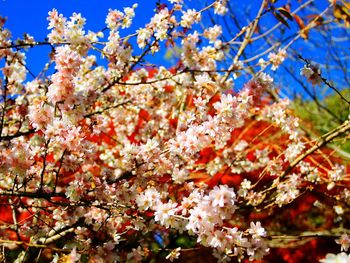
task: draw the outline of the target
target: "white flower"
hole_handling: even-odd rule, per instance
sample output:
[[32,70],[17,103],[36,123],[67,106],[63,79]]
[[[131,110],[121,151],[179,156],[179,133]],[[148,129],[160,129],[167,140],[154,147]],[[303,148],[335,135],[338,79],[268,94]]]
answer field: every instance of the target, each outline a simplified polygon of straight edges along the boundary
[[348,250],[350,246],[350,239],[348,235],[347,234],[343,234],[339,239],[335,240],[336,243],[341,245],[341,251],[348,251]]
[[204,204],[202,203],[200,204],[189,211],[190,214],[188,223],[185,228],[199,235],[203,233],[206,233],[211,231],[214,229],[214,225],[209,219],[211,208],[206,205],[202,205]]
[[209,39],[210,43],[212,43],[222,34],[222,30],[221,26],[216,25],[214,26],[209,28],[204,31],[204,36]]
[[179,247],[175,249],[170,252],[166,257],[166,259],[171,261],[172,262],[176,259],[178,259],[180,255],[181,247]]
[[313,85],[317,85],[321,83],[322,81],[322,79],[320,75],[321,73],[321,71],[318,66],[314,65],[304,65],[304,67],[300,70],[300,74],[301,76],[305,76],[309,82],[310,81],[312,84]]
[[257,82],[263,86],[263,87],[270,88],[273,86],[273,81],[274,81],[272,77],[268,74],[261,72],[259,72],[254,78]]
[[239,152],[245,150],[248,145],[248,144],[245,140],[241,140],[235,145],[234,150]]
[[209,234],[207,239],[206,242],[211,247],[215,248],[219,251],[223,252],[230,248],[230,244],[231,246],[229,239],[231,236],[228,235],[224,232],[219,230],[215,230],[215,231]]
[[180,23],[182,27],[189,28],[195,23],[200,21],[201,15],[201,14],[193,9],[190,9],[185,12],[184,13],[181,19],[181,21]]
[[249,232],[253,237],[253,238],[257,238],[266,236],[266,232],[264,228],[262,227],[260,222],[259,221],[255,223],[253,222],[251,222],[250,227],[248,230]]
[[144,254],[143,250],[141,246],[138,246],[137,249],[133,248],[131,252],[127,254],[127,262],[141,262],[142,260],[142,256],[143,258]]
[[226,185],[222,185],[218,186],[220,187],[216,186],[211,190],[209,194],[209,199],[214,207],[216,206],[223,207],[229,206],[233,206],[236,199],[236,196],[233,189],[234,188],[230,188]]
[[181,183],[185,182],[188,177],[189,173],[190,172],[186,169],[180,169],[176,167],[173,170],[172,174],[172,178],[175,184],[176,183]]
[[332,167],[332,170],[328,172],[328,174],[331,180],[335,182],[338,181],[340,181],[345,173],[344,170],[344,166],[337,164],[336,165]]
[[60,256],[57,254],[56,253],[53,257],[52,261],[50,262],[53,263],[58,263],[60,260]]
[[333,207],[335,211],[338,215],[340,215],[344,214],[344,212],[343,208],[339,205]]
[[251,181],[250,181],[246,179],[244,179],[241,184],[240,189],[238,191],[239,196],[244,197],[246,197],[248,193],[248,189],[249,191],[251,187]]
[[174,216],[177,210],[176,207],[177,207],[177,203],[173,203],[170,199],[168,203],[162,203],[160,202],[156,205],[154,209],[155,211],[155,221],[159,221],[160,223],[161,224],[166,226],[167,227],[168,227],[173,223],[174,219],[172,216]]
[[272,68],[271,68],[274,72],[277,69],[280,64],[284,61],[287,56],[286,50],[280,48],[277,53],[278,54],[271,52],[268,56],[269,61],[272,63]]
[[313,69],[305,65],[304,66],[301,70],[300,68],[300,74],[301,76],[305,76],[308,80],[314,73]]
[[214,13],[218,15],[225,15],[227,13],[228,9],[226,6],[227,4],[227,0],[218,0],[220,1],[216,1],[214,5]]
[[150,29],[146,28],[141,28],[135,32],[137,32],[137,43],[139,47],[139,48],[143,49],[146,45],[151,37],[153,32]]
[[228,117],[232,117],[233,115],[233,103],[237,101],[236,100],[231,94],[223,94],[221,97],[221,101],[219,102],[214,103],[214,105],[213,105],[219,116]]
[[136,197],[136,203],[141,211],[148,210],[149,208],[153,208],[152,209],[160,202],[161,196],[160,192],[156,189],[154,187],[150,187]]
[[336,254],[327,253],[326,258],[320,260],[321,263],[349,263],[350,261],[350,256],[343,252],[339,254],[334,255]]
[[211,84],[215,84],[214,83],[210,77],[207,73],[203,73],[199,75],[197,75],[195,76],[195,80],[194,84],[197,85],[199,86],[197,87],[201,87],[209,83]]
[[175,4],[182,4],[183,2],[183,0],[169,0],[170,3]]
[[262,58],[261,57],[258,61],[258,63],[257,63],[261,68],[263,70],[267,67],[268,63],[269,62],[267,62]]
[[305,147],[305,145],[301,142],[295,142],[297,143],[292,143],[288,145],[288,147],[285,151],[285,156],[286,160],[291,161],[293,161],[302,151]]

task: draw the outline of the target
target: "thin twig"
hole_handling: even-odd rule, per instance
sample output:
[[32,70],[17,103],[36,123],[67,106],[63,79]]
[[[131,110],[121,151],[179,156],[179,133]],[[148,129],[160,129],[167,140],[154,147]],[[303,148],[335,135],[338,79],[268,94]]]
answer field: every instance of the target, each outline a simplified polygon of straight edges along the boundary
[[313,153],[317,150],[319,149],[335,138],[346,132],[350,130],[350,121],[345,121],[344,123],[328,135],[320,137],[319,142],[310,148],[303,154],[298,157],[293,161],[290,164],[285,170],[281,176],[280,178],[283,178],[288,175],[295,166],[296,166],[304,159],[309,155]]

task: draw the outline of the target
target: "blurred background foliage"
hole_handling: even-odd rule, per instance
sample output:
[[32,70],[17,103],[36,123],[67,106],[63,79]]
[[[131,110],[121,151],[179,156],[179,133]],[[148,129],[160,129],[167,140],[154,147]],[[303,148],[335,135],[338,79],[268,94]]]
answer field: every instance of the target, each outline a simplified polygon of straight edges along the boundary
[[[312,137],[318,137],[325,134],[334,129],[342,123],[349,119],[350,109],[350,105],[346,102],[337,94],[333,94],[325,97],[321,100],[317,99],[311,100],[306,100],[300,97],[295,99],[293,102],[292,107],[297,116],[303,120],[303,124]],[[336,149],[340,155],[350,161],[350,140],[346,136],[335,141],[330,146]],[[350,99],[350,88],[345,88],[339,92],[347,99]]]

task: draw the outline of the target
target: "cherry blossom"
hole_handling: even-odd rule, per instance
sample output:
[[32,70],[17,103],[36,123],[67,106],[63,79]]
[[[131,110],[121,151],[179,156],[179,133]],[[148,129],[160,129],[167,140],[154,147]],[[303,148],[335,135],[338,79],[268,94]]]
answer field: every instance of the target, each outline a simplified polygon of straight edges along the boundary
[[[0,139],[0,226],[0,234],[9,245],[5,248],[17,251],[22,247],[30,247],[27,254],[18,256],[50,259],[54,262],[88,260],[95,262],[111,262],[122,261],[139,262],[161,254],[170,261],[177,259],[184,253],[205,247],[219,260],[258,260],[268,255],[275,240],[285,235],[286,210],[290,218],[296,219],[295,211],[287,208],[294,206],[300,213],[311,208],[326,217],[314,196],[324,194],[328,201],[321,204],[331,208],[327,221],[337,224],[346,218],[350,195],[348,188],[348,167],[326,147],[322,147],[339,135],[348,132],[348,123],[344,123],[339,134],[330,132],[333,138],[322,137],[318,143],[304,132],[301,120],[294,116],[288,99],[274,98],[271,94],[276,88],[278,82],[265,72],[254,73],[244,85],[236,80],[249,71],[245,60],[237,56],[228,68],[222,68],[228,47],[237,43],[226,42],[222,36],[224,30],[219,24],[204,28],[197,26],[205,15],[224,15],[228,10],[226,0],[217,0],[199,10],[187,9],[183,0],[170,0],[167,4],[158,5],[148,23],[128,36],[122,29],[131,27],[133,19],[137,16],[137,4],[120,10],[109,9],[103,32],[92,32],[85,29],[86,21],[82,14],[74,13],[67,18],[54,9],[48,13],[48,42],[36,42],[29,34],[24,37],[24,47],[13,48],[10,31],[4,28],[4,21],[0,20],[0,57],[3,61],[1,86]],[[52,52],[42,74],[29,81],[26,60],[28,46],[40,44],[52,46]],[[178,63],[170,68],[148,64],[149,56],[167,47],[179,49]],[[270,63],[273,71],[288,57],[286,48],[282,47],[275,53],[270,53],[263,69]],[[320,72],[308,64],[301,72],[310,82]],[[345,252],[349,246],[349,236],[345,233],[335,240]],[[190,245],[178,244],[172,240],[182,235],[194,242]],[[345,253],[328,256],[322,261],[348,257]],[[238,34],[248,36],[253,24],[249,24]],[[299,198],[305,197],[305,203],[299,205]]]

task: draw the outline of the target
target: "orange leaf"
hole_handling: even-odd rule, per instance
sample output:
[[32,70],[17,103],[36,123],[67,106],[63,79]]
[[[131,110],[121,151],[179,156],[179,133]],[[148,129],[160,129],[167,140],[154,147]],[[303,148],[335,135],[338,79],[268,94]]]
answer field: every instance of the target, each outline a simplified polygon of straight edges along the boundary
[[278,13],[277,12],[273,12],[273,14],[276,18],[278,20],[283,24],[289,28],[290,28],[289,24],[288,23],[283,17],[284,16],[282,16]]
[[333,13],[335,17],[336,17],[338,21],[343,21],[346,27],[350,27],[350,4],[346,2],[343,1],[343,5],[336,4],[334,7]]
[[289,20],[291,20],[292,22],[293,18],[293,17],[290,13],[286,8],[280,7],[281,8],[277,8],[277,9],[280,13],[281,14]]
[[302,29],[306,26],[305,25],[303,21],[298,15],[294,14],[293,16],[300,29]]
[[293,16],[300,29],[300,34],[302,38],[307,39],[308,39],[308,36],[309,30],[305,28],[305,24],[304,22],[298,15],[294,14]]

